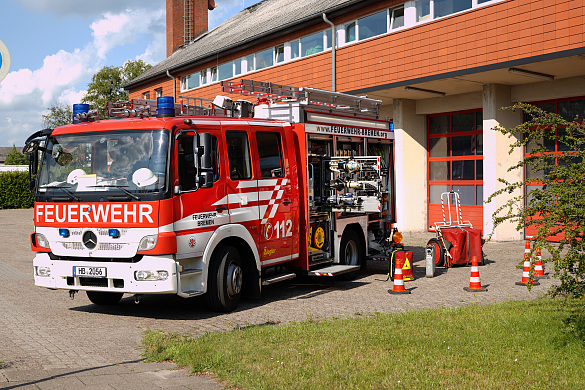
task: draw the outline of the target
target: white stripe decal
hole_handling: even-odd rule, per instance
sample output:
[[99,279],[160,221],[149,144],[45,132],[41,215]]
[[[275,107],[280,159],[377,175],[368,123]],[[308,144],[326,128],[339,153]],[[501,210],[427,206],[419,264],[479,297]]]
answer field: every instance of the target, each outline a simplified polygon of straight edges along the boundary
[[273,259],[262,261],[261,262],[262,265],[267,265],[284,261],[296,259],[300,256],[299,255],[297,252],[296,254],[285,256]]

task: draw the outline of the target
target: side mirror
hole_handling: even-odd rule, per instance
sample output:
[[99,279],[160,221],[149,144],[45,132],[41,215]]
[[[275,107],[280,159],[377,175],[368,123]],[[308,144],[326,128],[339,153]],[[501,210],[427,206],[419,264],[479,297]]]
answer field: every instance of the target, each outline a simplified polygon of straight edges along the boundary
[[29,171],[30,175],[36,175],[38,172],[38,149],[34,147],[33,151],[28,154],[29,167]]

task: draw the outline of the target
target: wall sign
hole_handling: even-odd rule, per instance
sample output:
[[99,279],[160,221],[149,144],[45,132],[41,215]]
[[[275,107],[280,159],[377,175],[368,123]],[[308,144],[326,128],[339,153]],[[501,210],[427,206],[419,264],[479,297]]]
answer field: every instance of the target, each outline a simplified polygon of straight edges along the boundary
[[4,43],[0,40],[0,82],[5,78],[8,73],[10,68],[11,60],[10,55],[8,49]]

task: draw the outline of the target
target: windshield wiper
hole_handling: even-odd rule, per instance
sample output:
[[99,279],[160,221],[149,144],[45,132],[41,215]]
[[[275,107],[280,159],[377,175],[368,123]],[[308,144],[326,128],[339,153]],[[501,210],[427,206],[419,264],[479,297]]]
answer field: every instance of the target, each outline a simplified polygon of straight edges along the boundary
[[103,188],[109,188],[107,187],[115,188],[119,189],[133,199],[139,201],[141,200],[141,198],[126,189],[127,186],[113,185],[103,184],[105,185],[98,185],[90,186],[88,187]]
[[66,188],[71,188],[71,186],[46,186],[43,188],[57,188],[61,190],[66,193],[69,197],[69,198],[74,200],[78,202],[81,201],[81,198],[80,198],[75,195],[70,191]]

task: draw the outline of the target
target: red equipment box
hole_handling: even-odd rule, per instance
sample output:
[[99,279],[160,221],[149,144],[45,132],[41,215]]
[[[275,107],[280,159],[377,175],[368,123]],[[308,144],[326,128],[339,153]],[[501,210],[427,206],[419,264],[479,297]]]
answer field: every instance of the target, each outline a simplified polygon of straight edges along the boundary
[[441,228],[441,232],[444,240],[451,242],[451,247],[446,243],[449,248],[449,253],[452,257],[444,256],[448,266],[457,265],[464,265],[471,264],[473,256],[475,256],[479,264],[483,264],[482,248],[481,243],[481,230],[468,227],[450,227],[446,228]]

